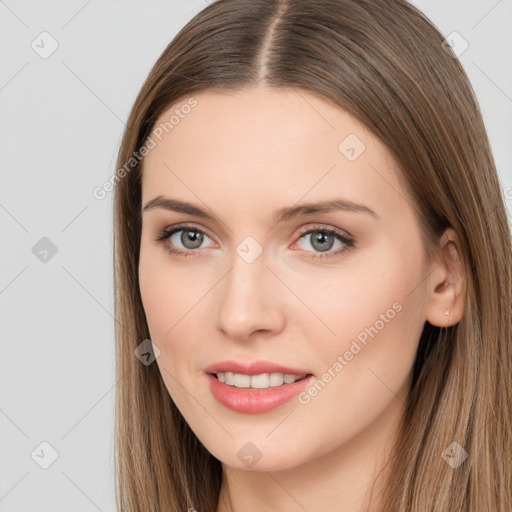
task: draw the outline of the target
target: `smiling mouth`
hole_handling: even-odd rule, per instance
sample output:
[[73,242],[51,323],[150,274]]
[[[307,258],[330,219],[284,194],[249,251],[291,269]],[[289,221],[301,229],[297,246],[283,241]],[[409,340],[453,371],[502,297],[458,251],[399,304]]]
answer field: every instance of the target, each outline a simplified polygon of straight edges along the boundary
[[255,375],[251,375],[229,372],[218,372],[211,375],[218,379],[218,381],[232,387],[244,389],[264,389],[289,385],[310,376],[311,374],[296,375],[292,374],[285,374],[276,372],[270,373],[264,373]]

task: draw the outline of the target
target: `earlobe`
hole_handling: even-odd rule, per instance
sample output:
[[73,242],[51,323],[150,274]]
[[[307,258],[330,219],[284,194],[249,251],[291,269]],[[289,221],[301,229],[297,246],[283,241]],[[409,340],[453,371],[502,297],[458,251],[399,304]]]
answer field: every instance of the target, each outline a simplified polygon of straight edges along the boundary
[[457,234],[453,229],[448,228],[441,238],[436,258],[431,262],[426,301],[426,319],[430,324],[440,327],[448,327],[456,324],[463,318],[465,299],[465,274],[461,248]]

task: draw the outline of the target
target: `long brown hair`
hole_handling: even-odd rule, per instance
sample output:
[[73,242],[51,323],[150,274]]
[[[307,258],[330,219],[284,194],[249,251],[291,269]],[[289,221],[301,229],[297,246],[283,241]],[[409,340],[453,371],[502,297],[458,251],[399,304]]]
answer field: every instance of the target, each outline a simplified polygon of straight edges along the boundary
[[[119,152],[115,179],[114,262],[118,388],[116,398],[116,490],[120,512],[175,512],[194,507],[201,512],[216,512],[221,482],[221,464],[200,443],[172,402],[156,364],[143,365],[133,352],[149,335],[138,286],[142,159],[140,155],[160,115],[179,101],[185,101],[204,90],[228,91],[263,84],[312,92],[347,111],[374,133],[392,152],[420,220],[425,249],[429,253],[447,226],[458,233],[465,266],[466,292],[465,313],[459,324],[444,329],[425,323],[418,350],[409,400],[392,461],[393,469],[379,510],[398,512],[510,512],[512,508],[512,256],[510,230],[495,165],[477,100],[458,59],[442,46],[444,37],[422,13],[403,0],[217,0],[194,17],[175,37],[153,67],[132,108]],[[440,455],[454,441],[468,452],[468,460],[453,470]]]

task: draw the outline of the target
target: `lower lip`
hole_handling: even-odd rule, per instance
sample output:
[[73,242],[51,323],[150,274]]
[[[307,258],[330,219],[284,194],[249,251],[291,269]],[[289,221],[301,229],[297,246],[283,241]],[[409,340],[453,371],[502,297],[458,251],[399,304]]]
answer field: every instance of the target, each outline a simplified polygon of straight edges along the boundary
[[236,412],[252,414],[264,413],[274,409],[288,401],[306,388],[312,380],[314,376],[310,376],[293,383],[263,389],[241,388],[233,387],[221,382],[214,375],[208,375],[210,389],[215,398],[224,406]]

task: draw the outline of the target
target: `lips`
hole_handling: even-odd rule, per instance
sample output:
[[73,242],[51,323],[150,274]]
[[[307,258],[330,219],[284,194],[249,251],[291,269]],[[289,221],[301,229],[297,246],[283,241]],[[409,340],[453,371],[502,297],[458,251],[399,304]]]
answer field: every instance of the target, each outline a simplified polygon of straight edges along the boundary
[[[233,361],[223,361],[205,368],[205,372],[208,376],[210,390],[213,395],[222,405],[236,412],[253,414],[267,412],[280,406],[295,396],[308,386],[314,378],[308,370],[290,367],[274,363],[262,361],[257,361],[249,363],[241,363]],[[275,381],[273,386],[257,389],[242,384],[242,387],[236,387],[242,382],[238,377],[245,376],[247,382],[254,382],[264,375],[273,376]],[[289,376],[285,379],[281,378],[280,385],[274,378],[279,374]]]

